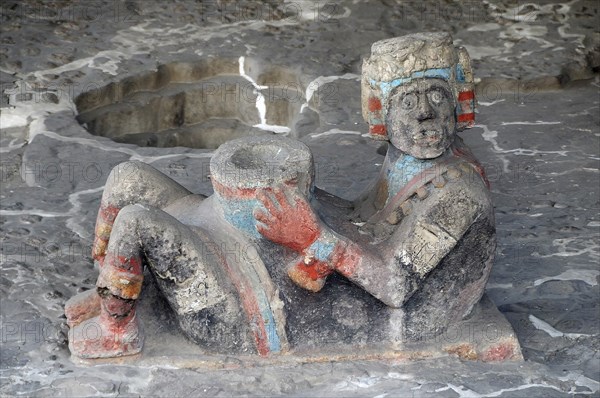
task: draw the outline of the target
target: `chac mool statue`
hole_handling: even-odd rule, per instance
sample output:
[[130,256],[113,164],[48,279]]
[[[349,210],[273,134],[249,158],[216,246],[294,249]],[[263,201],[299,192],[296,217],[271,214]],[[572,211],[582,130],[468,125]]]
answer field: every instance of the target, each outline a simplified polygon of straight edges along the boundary
[[[79,358],[117,357],[141,352],[143,340],[136,309],[146,267],[174,312],[184,334],[211,353],[253,353],[261,355],[339,347],[398,349],[408,342],[434,337],[469,315],[482,296],[492,265],[496,241],[493,211],[484,170],[456,133],[474,123],[473,75],[466,50],[454,46],[449,34],[425,32],[376,42],[363,65],[362,88],[363,113],[373,138],[390,142],[380,175],[363,196],[351,203],[314,187],[312,155],[304,144],[285,137],[250,137],[227,142],[217,150],[210,164],[214,194],[210,197],[194,194],[146,164],[129,161],[114,168],[104,191],[96,225],[93,255],[100,269],[96,290],[72,298],[65,309],[71,330],[69,348]],[[83,332],[89,323],[96,323],[103,330],[100,338],[88,339]]]

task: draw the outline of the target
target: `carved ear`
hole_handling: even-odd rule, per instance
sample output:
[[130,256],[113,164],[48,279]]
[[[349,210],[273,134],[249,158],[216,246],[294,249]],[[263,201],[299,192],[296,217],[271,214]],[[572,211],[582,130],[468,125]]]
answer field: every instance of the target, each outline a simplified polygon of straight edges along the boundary
[[473,77],[470,60],[467,50],[463,47],[457,47],[458,57],[458,63],[456,67],[457,104],[456,108],[457,126],[457,130],[460,131],[473,127],[475,123],[475,101]]
[[382,99],[380,90],[371,86],[368,82],[366,77],[364,71],[367,66],[368,58],[363,61],[363,76],[361,80],[361,96],[362,114],[364,119],[369,125],[369,133],[372,138],[378,140],[388,140],[385,124],[383,109]]
[[383,116],[381,99],[376,96],[370,96],[367,101],[367,106],[369,129],[369,133],[372,138],[379,140],[388,140],[384,117]]
[[371,89],[369,84],[367,81],[366,73],[368,66],[368,62],[369,58],[365,58],[363,61],[362,67],[361,88],[361,107],[363,119],[368,123],[369,122],[368,111],[368,104],[367,106],[368,99],[371,95]]

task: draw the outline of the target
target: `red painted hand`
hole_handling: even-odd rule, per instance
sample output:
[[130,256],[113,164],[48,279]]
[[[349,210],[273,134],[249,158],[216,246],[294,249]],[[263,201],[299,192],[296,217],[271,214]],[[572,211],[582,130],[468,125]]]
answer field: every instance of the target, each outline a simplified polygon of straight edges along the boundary
[[319,236],[321,229],[319,222],[311,207],[305,198],[296,193],[292,195],[293,204],[291,204],[282,188],[276,188],[271,192],[261,192],[257,195],[257,199],[261,202],[267,211],[266,212],[259,208],[254,210],[254,216],[258,222],[257,229],[263,236],[273,242],[289,248],[297,252],[301,252],[310,246]]

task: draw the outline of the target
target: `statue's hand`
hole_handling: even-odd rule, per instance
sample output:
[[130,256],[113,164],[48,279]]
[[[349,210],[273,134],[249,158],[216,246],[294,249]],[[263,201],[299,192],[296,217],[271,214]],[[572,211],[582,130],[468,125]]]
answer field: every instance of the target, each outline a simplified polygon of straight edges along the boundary
[[306,199],[295,192],[292,196],[292,204],[282,188],[276,188],[269,192],[260,192],[257,196],[258,200],[262,203],[266,210],[266,212],[259,208],[254,209],[254,216],[258,222],[257,229],[263,236],[273,242],[289,248],[297,252],[301,252],[310,246],[319,236],[321,229],[317,218]]

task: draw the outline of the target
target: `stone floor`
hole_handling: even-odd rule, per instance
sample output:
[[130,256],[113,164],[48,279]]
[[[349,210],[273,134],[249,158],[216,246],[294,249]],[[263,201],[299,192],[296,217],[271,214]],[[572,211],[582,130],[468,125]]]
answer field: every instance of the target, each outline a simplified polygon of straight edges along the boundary
[[[313,1],[162,2],[154,1],[25,1],[3,1],[0,70],[2,93],[0,148],[1,197],[0,217],[0,396],[224,396],[535,397],[600,396],[599,288],[600,226],[600,151],[598,2],[578,0],[563,3],[502,1],[473,2]],[[316,156],[318,186],[351,199],[373,178],[382,160],[378,146],[363,136],[367,129],[360,115],[360,61],[375,40],[411,32],[445,29],[470,50],[479,84],[477,126],[461,134],[488,170],[496,209],[499,248],[487,293],[512,324],[523,347],[525,362],[498,364],[462,361],[453,357],[412,362],[366,361],[240,368],[233,357],[228,369],[178,368],[167,365],[107,364],[90,368],[70,361],[62,306],[69,297],[93,286],[97,273],[89,256],[94,219],[109,170],[117,163],[131,159],[146,161],[198,193],[211,193],[206,170],[212,149],[139,147],[91,134],[75,120],[84,93],[114,83],[125,100],[124,87],[157,70],[158,65],[187,62],[193,65],[215,59],[231,63],[252,86],[291,87],[300,93],[281,108],[262,90],[266,111],[252,95],[260,131],[276,125],[309,145]],[[143,91],[130,105],[134,108],[154,94]],[[115,102],[106,91],[98,91],[97,101]]]

